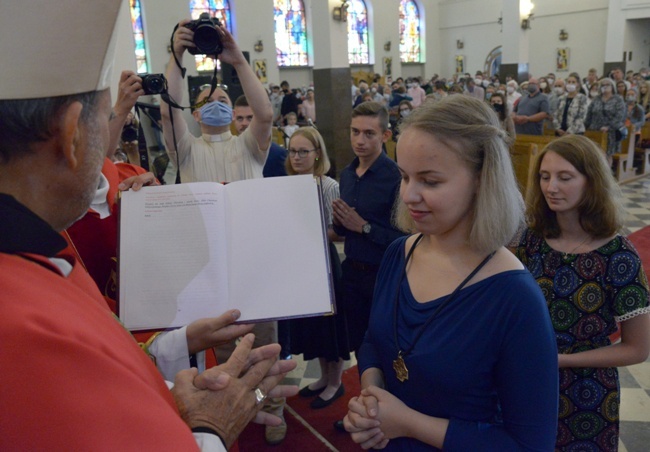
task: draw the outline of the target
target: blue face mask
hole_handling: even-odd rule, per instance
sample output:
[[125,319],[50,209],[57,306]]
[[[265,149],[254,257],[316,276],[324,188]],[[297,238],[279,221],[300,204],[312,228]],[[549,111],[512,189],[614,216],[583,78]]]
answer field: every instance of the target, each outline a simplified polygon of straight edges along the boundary
[[225,126],[231,124],[233,117],[233,109],[228,105],[218,101],[213,101],[200,108],[201,122],[204,124],[210,126]]

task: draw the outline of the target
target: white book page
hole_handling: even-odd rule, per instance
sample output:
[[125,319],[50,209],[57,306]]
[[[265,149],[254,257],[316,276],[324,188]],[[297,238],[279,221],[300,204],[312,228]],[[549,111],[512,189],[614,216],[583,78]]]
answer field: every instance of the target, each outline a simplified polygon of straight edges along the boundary
[[137,192],[129,191],[122,194],[121,207],[119,264],[120,318],[128,329],[141,329],[175,327],[183,326],[199,318],[217,316],[234,305],[228,304],[227,261],[227,239],[225,235],[224,216],[223,186],[215,183],[193,183],[187,184],[146,187]]
[[329,258],[323,228],[317,183],[311,175],[250,180],[232,183],[226,186],[229,224],[232,229],[229,233],[230,289],[231,304],[242,311],[241,320],[293,317],[332,312],[332,302],[330,291]]

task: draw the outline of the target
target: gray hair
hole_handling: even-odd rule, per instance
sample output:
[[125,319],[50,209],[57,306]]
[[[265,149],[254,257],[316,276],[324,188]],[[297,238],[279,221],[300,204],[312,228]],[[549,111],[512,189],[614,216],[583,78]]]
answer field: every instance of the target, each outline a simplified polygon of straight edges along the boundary
[[86,123],[95,112],[99,91],[93,91],[74,95],[35,99],[0,100],[0,137],[0,163],[7,163],[13,159],[20,158],[30,151],[30,146],[35,143],[47,141],[54,135],[58,126],[59,115],[62,110],[74,102],[80,102],[83,106],[80,119]]

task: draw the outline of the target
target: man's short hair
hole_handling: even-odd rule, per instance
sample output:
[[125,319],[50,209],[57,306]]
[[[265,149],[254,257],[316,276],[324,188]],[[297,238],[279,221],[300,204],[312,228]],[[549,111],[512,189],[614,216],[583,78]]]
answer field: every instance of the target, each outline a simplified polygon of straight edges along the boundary
[[234,105],[235,109],[237,107],[249,107],[249,104],[245,95],[240,95],[235,101]]
[[380,103],[372,101],[368,101],[360,104],[352,110],[352,118],[363,116],[375,117],[379,119],[379,121],[382,132],[388,130],[389,118],[388,111],[385,106]]
[[0,100],[0,137],[0,162],[7,163],[13,159],[21,157],[32,150],[30,148],[34,143],[48,141],[54,134],[57,126],[61,111],[72,103],[77,101],[81,103],[83,107],[80,118],[83,122],[87,122],[95,113],[99,92],[93,91],[84,93],[71,95],[36,99]]
[[285,80],[281,82],[280,86],[281,88],[288,87],[290,86],[288,82]]

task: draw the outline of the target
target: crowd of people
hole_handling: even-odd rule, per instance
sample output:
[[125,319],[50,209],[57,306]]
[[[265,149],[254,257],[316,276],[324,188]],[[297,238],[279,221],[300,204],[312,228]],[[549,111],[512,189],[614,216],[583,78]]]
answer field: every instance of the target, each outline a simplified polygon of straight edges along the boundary
[[[174,34],[167,74],[169,97],[163,99],[160,122],[170,160],[176,164],[180,182],[227,182],[263,177],[311,175],[321,184],[336,304],[336,315],[237,326],[238,309],[173,330],[133,337],[116,321],[117,192],[159,183],[151,172],[112,159],[119,139],[132,147],[134,122],[129,113],[143,91],[140,77],[127,70],[122,74],[114,107],[110,106],[108,54],[90,56],[85,72],[69,77],[78,50],[67,46],[73,33],[93,38],[93,48],[109,49],[120,1],[102,0],[90,6],[79,0],[73,21],[63,28],[49,19],[58,6],[44,2],[36,15],[17,1],[0,21],[9,34],[19,33],[23,15],[53,37],[22,44],[34,57],[5,69],[14,83],[0,87],[0,288],[2,308],[0,396],[7,415],[0,424],[0,450],[129,449],[228,450],[251,420],[264,423],[266,442],[278,445],[288,434],[283,410],[288,396],[312,397],[311,409],[325,409],[345,394],[342,378],[344,362],[356,353],[362,390],[349,399],[347,416],[335,425],[363,447],[391,450],[618,450],[619,398],[617,367],[646,360],[650,351],[650,302],[647,278],[633,244],[620,234],[623,216],[620,194],[603,151],[582,135],[589,127],[609,132],[613,153],[626,120],[640,128],[648,113],[647,68],[624,79],[620,69],[601,79],[592,70],[584,81],[574,72],[563,81],[550,74],[521,83],[480,73],[447,79],[398,79],[383,87],[377,79],[353,86],[350,143],[355,157],[336,180],[327,176],[330,164],[326,143],[316,127],[315,90],[292,90],[287,82],[263,88],[229,31],[217,26],[223,48],[218,58],[235,68],[245,94],[233,101],[221,87],[210,86],[199,93],[193,114],[202,134],[196,138],[178,109],[166,107],[183,102],[183,58],[195,45],[189,20],[181,20]],[[550,127],[558,137],[536,157],[534,183],[525,202],[517,187],[508,149],[516,133],[541,133]],[[321,375],[316,381],[300,389],[279,384],[296,365],[291,353],[319,360]],[[32,65],[52,54],[59,60],[48,75],[56,83],[41,85]],[[286,150],[271,141],[273,126],[285,126]],[[399,132],[396,162],[384,152],[384,144]],[[334,242],[345,242],[342,263]],[[613,344],[609,336],[620,329],[621,340]],[[209,359],[214,348],[218,365]]]

